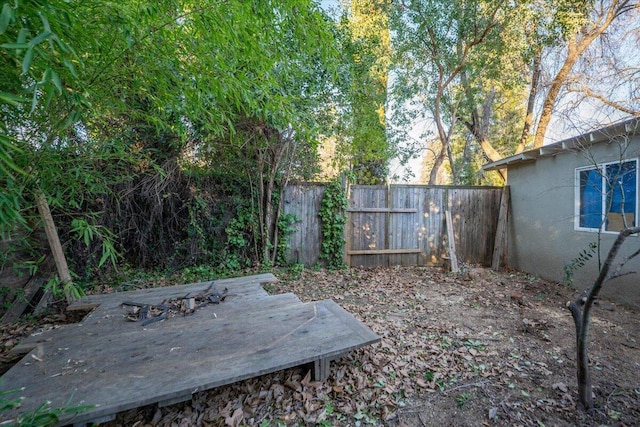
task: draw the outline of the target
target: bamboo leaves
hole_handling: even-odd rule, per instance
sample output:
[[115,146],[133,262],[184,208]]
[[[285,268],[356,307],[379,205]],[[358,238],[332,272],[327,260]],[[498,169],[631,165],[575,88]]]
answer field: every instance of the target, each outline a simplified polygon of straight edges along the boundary
[[[165,186],[172,177],[155,172],[179,163],[180,171],[212,161],[210,173],[248,180],[257,188],[260,182],[270,189],[259,204],[278,202],[270,196],[292,176],[310,174],[316,136],[322,125],[318,118],[327,110],[339,61],[333,25],[312,0],[290,0],[271,2],[175,0],[150,3],[145,0],[68,2],[64,0],[29,2],[17,0],[3,5],[0,14],[0,72],[0,100],[6,113],[0,141],[0,171],[4,172],[0,186],[9,196],[0,206],[2,217],[31,215],[29,195],[39,186],[62,221],[59,227],[80,246],[87,246],[95,239],[103,242],[99,265],[115,261],[116,242],[93,233],[102,225],[92,213],[102,213],[108,201],[122,202],[117,186],[131,184]],[[38,179],[25,174],[10,183],[3,177],[30,166],[38,167]],[[13,231],[15,220],[2,223],[3,231]],[[161,195],[153,199],[159,205],[172,197]],[[265,246],[276,242],[265,239]]]
[[0,13],[0,36],[6,31],[9,24],[14,18],[14,9],[7,3],[5,3],[2,8],[2,10]]

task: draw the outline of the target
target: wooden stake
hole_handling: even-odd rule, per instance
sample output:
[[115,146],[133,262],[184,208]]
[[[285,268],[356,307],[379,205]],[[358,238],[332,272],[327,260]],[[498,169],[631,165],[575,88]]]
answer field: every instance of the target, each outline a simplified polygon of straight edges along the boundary
[[454,235],[452,218],[449,210],[445,211],[447,232],[448,234],[448,245],[450,261],[451,271],[454,273],[458,273],[459,269],[456,255]]
[[36,204],[39,212],[43,220],[45,230],[50,248],[54,259],[58,274],[62,284],[67,284],[72,282],[68,266],[51,213],[49,205],[42,191],[38,191],[36,195]]

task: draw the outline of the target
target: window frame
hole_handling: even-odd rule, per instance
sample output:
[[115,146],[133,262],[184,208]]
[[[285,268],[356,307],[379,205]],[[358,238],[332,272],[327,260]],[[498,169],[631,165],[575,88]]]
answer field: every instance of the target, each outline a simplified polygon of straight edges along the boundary
[[[618,234],[620,231],[606,230],[606,222],[605,218],[607,214],[605,211],[607,204],[607,195],[605,179],[608,165],[622,165],[626,163],[635,163],[635,190],[636,196],[635,205],[634,220],[635,224],[640,223],[638,216],[640,208],[640,171],[639,169],[640,163],[638,158],[631,158],[614,161],[599,163],[596,165],[583,166],[575,169],[574,174],[574,231],[597,232],[611,234]],[[600,169],[599,175],[601,182],[601,207],[602,205],[600,228],[593,228],[580,226],[581,188],[580,176],[581,172]]]

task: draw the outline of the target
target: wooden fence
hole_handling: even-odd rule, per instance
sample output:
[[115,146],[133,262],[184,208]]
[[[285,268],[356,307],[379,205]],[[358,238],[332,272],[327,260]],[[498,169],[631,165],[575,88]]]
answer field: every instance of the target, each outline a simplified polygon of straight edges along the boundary
[[283,210],[284,214],[293,214],[298,221],[295,226],[296,231],[288,237],[289,245],[287,252],[287,259],[291,262],[312,266],[320,261],[319,257],[321,248],[321,223],[318,215],[325,189],[324,184],[305,183],[291,184],[285,188]]
[[[346,227],[346,261],[351,266],[369,267],[403,265],[439,265],[448,257],[445,211],[451,212],[457,259],[472,264],[491,265],[502,191],[501,187],[461,187],[410,185],[368,186],[353,185],[349,190],[348,220]],[[321,185],[297,184],[288,187],[285,192],[284,213],[295,215],[300,221],[297,231],[290,238],[289,260],[312,266],[319,261],[321,238],[321,225],[317,216],[325,188]]]

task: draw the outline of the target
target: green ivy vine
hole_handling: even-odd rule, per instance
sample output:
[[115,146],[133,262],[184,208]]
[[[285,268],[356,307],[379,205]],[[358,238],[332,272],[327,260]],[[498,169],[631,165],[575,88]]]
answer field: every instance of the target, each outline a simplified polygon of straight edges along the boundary
[[570,262],[565,264],[564,269],[564,279],[563,283],[567,285],[572,286],[574,273],[581,268],[583,268],[586,264],[596,253],[599,245],[598,242],[592,242],[588,244],[588,249],[583,249],[576,258],[575,258]]
[[319,213],[322,226],[322,241],[320,258],[327,261],[327,267],[331,269],[340,269],[345,267],[343,259],[345,241],[344,234],[346,220],[347,196],[339,181],[334,181],[328,184],[323,196]]

